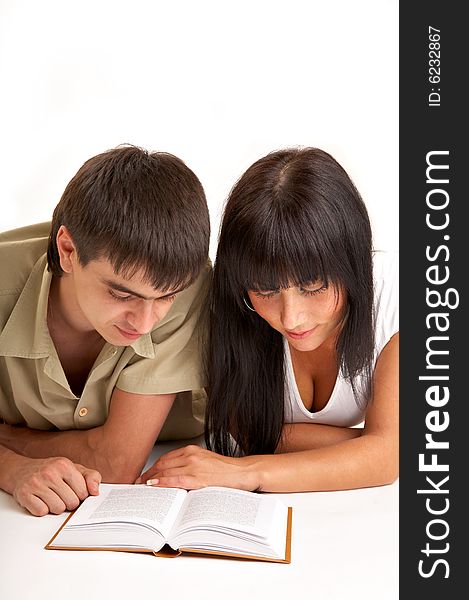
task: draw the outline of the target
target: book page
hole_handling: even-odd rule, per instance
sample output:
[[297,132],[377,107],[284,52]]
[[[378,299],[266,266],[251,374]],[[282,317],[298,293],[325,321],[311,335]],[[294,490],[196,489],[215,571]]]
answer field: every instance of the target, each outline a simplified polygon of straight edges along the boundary
[[176,518],[187,492],[183,490],[166,488],[155,488],[144,485],[100,484],[100,496],[89,496],[79,507],[62,531],[81,528],[91,527],[98,524],[115,523],[134,523],[145,524],[158,531],[166,538]]
[[108,520],[115,521],[129,520],[137,522],[145,522],[150,521],[158,524],[164,528],[165,522],[172,523],[181,503],[176,500],[180,495],[177,489],[154,488],[144,485],[124,485],[110,490],[107,494],[103,496],[101,502],[86,516],[86,520],[103,522]]
[[184,503],[181,513],[174,526],[174,530],[183,530],[189,527],[199,525],[220,525],[262,535],[268,533],[274,512],[274,498],[231,488],[213,487],[209,487],[189,492]]
[[284,557],[285,547],[288,507],[275,497],[229,488],[209,487],[188,492],[169,539],[170,545],[174,548],[181,547],[223,551],[228,552],[232,551],[260,556]]

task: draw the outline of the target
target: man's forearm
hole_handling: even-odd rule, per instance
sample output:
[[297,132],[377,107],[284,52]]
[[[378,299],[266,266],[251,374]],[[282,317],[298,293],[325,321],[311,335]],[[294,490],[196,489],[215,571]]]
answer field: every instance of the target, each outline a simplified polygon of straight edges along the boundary
[[0,444],[0,489],[12,494],[14,489],[14,480],[12,477],[12,473],[19,468],[24,459],[24,457],[10,449]]
[[76,463],[82,464],[101,473],[105,482],[131,482],[135,471],[138,475],[143,465],[134,465],[124,464],[124,458],[120,452],[113,452],[112,448],[107,445],[102,426],[87,430],[55,431],[45,431],[35,430],[25,427],[13,427],[6,425],[0,425],[0,444],[18,454],[31,458],[46,458],[54,456],[63,456]]
[[93,430],[67,431],[44,431],[31,429],[27,427],[17,426],[0,425],[0,444],[15,452],[30,458],[46,458],[52,456],[65,456],[75,462],[83,464],[97,459],[90,445],[90,432]]
[[53,456],[65,457],[76,463],[97,471],[102,475],[102,481],[110,483],[133,483],[140,474],[171,408],[176,394],[152,395],[134,394],[114,388],[108,416],[104,424],[88,430],[47,431],[34,430],[27,427],[13,427],[0,424],[0,443],[18,453],[31,458],[45,458]]

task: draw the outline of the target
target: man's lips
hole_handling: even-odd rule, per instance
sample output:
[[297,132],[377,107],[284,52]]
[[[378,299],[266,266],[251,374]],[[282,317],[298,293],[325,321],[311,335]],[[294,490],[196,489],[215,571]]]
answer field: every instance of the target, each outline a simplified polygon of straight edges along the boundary
[[120,333],[122,335],[128,339],[135,340],[139,338],[143,334],[133,331],[129,331],[124,329],[117,325],[115,325],[118,330]]

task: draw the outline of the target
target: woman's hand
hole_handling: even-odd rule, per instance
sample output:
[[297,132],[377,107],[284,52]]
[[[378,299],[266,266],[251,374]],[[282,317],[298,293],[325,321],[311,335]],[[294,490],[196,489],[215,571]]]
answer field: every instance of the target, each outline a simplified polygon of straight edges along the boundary
[[256,457],[246,457],[238,458],[226,457],[202,448],[196,445],[191,445],[172,451],[162,456],[145,472],[135,482],[162,487],[174,487],[188,489],[197,489],[208,486],[216,486],[231,487],[251,491],[259,489],[259,480],[256,471]]

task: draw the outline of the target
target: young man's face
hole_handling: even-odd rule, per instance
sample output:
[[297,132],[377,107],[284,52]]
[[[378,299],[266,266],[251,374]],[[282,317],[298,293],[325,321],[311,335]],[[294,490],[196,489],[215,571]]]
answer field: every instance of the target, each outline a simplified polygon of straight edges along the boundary
[[178,290],[166,292],[160,292],[144,281],[141,270],[128,279],[115,274],[111,264],[108,260],[92,260],[85,267],[80,264],[75,254],[71,259],[72,269],[64,275],[62,288],[66,294],[65,300],[71,321],[77,329],[84,331],[96,330],[107,342],[117,346],[128,346],[142,335],[151,331],[159,321],[163,319],[169,310]]

